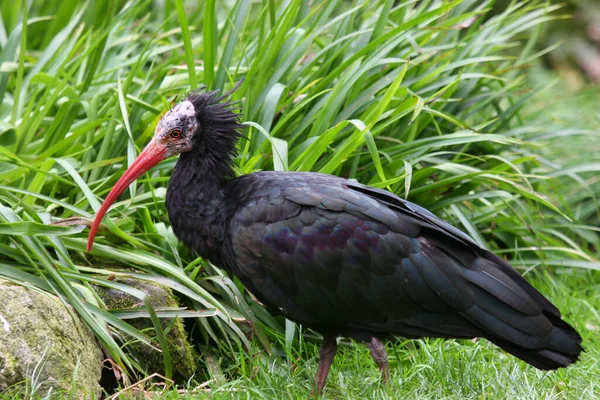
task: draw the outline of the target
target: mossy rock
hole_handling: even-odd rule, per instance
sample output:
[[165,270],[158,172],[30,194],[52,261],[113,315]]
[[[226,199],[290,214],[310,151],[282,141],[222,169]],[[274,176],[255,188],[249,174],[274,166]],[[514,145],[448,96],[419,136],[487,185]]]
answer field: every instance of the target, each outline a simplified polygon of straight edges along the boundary
[[[200,357],[190,344],[181,318],[159,318],[163,331],[169,329],[166,336],[173,367],[173,379],[177,382],[185,382],[196,373],[196,360]],[[149,296],[150,302],[154,308],[165,307],[180,307],[179,303],[169,288],[155,283],[136,279],[126,278],[128,279],[115,279],[116,282],[141,290]],[[148,374],[156,373],[164,374],[163,354],[142,343],[133,340],[126,345],[128,351],[134,355],[140,364],[144,366]],[[97,287],[96,290],[109,309],[145,308],[143,302],[139,299],[118,289],[111,288]],[[152,338],[156,337],[152,321],[148,318],[139,318],[125,321]]]
[[[55,297],[47,293],[43,293],[0,279],[0,393],[7,391],[16,391],[23,386],[36,389],[37,395],[43,396],[48,393],[67,392],[80,398],[99,397],[101,393],[100,381],[103,358],[103,354],[92,332],[78,317],[75,311]],[[77,393],[73,394],[73,375],[78,362],[76,379]]]

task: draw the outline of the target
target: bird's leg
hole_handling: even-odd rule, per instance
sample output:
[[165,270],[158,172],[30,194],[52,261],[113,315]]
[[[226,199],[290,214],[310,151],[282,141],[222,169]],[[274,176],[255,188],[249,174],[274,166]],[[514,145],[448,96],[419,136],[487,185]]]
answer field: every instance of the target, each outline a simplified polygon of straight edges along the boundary
[[327,333],[323,335],[323,342],[319,351],[320,357],[317,372],[315,378],[315,382],[317,393],[322,393],[330,368],[337,351],[337,346],[336,335],[332,333]]
[[376,337],[372,336],[369,342],[366,343],[366,344],[370,351],[373,359],[381,372],[382,378],[382,382],[385,383],[389,380],[390,374],[387,357],[384,345],[379,341]]

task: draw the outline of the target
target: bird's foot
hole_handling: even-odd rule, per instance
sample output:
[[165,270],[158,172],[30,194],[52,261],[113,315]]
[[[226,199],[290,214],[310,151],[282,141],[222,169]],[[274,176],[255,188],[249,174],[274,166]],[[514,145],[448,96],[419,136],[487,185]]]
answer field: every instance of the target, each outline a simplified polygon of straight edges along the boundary
[[379,370],[381,371],[382,381],[384,384],[388,382],[390,378],[390,373],[387,356],[384,345],[377,338],[373,336],[366,344],[370,351],[373,359],[378,366]]
[[320,357],[317,372],[315,376],[316,393],[321,394],[327,379],[328,374],[332,363],[335,357],[337,350],[337,346],[336,335],[331,333],[327,333],[323,335],[323,342],[320,349]]

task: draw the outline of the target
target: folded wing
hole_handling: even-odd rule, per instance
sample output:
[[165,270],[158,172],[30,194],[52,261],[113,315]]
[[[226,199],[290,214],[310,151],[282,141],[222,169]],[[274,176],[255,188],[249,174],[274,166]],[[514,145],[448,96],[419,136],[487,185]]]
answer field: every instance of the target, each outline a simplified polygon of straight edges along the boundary
[[408,337],[437,337],[458,338],[485,337],[512,354],[539,368],[554,369],[574,362],[581,351],[581,339],[574,329],[561,319],[560,312],[505,261],[479,246],[469,237],[424,209],[387,192],[328,175],[314,174],[276,174],[262,173],[261,185],[244,194],[244,206],[235,213],[230,226],[232,246],[236,254],[236,273],[263,302],[292,319],[312,327],[350,334],[356,333],[393,334]]

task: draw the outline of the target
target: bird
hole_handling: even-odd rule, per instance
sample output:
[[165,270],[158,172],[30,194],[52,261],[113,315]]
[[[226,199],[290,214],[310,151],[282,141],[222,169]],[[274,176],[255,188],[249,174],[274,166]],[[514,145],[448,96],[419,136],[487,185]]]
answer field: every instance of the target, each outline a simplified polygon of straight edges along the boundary
[[348,337],[367,346],[385,382],[390,375],[384,342],[395,337],[414,339],[422,337],[464,339],[485,338],[503,350],[539,369],[552,370],[567,366],[577,361],[582,351],[582,338],[574,328],[562,319],[560,311],[505,260],[477,244],[472,238],[427,210],[388,191],[371,187],[338,176],[308,172],[262,171],[236,177],[234,166],[238,142],[243,135],[238,103],[231,102],[231,94],[201,89],[191,92],[161,117],[151,140],[110,191],[96,214],[88,236],[87,251],[91,251],[98,228],[109,207],[130,184],[160,161],[179,155],[168,184],[165,204],[173,231],[180,241],[203,258],[237,276],[249,291],[272,312],[320,333],[323,337],[314,384],[318,393],[323,391],[337,348],[337,337]]

